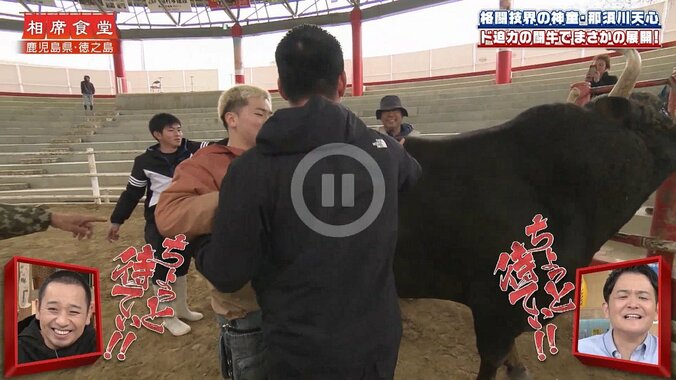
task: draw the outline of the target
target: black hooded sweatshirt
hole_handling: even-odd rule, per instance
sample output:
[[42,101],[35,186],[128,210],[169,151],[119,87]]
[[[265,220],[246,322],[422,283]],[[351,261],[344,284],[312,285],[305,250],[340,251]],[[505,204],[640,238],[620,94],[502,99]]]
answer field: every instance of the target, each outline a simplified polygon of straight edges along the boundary
[[[288,371],[305,374],[327,371],[376,367],[382,376],[393,377],[401,334],[400,313],[392,268],[397,237],[399,192],[413,185],[421,175],[421,167],[395,139],[370,129],[353,113],[339,104],[315,95],[303,106],[278,110],[262,127],[257,137],[257,145],[232,162],[222,184],[211,240],[203,239],[196,260],[197,267],[220,291],[235,292],[251,279],[263,313],[263,328],[267,352],[266,360],[271,372]],[[372,220],[349,232],[345,226],[366,219],[371,206]],[[315,220],[301,219],[297,210],[302,202]],[[308,162],[312,157],[311,150],[321,158],[316,163]],[[294,171],[300,190],[292,190]],[[328,233],[321,228],[343,224],[343,229],[330,228]],[[302,166],[309,168],[303,179]]]
[[94,328],[90,325],[86,325],[81,336],[70,346],[56,350],[47,347],[42,336],[38,320],[33,315],[31,320],[27,327],[22,330],[19,334],[18,343],[18,362],[19,364],[37,361],[60,358],[94,352],[96,349],[96,333]]

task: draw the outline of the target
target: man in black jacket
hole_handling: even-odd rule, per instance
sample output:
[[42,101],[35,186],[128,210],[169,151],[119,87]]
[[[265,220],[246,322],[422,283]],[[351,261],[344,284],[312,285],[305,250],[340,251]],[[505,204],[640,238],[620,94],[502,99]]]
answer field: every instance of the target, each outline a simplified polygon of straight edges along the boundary
[[[169,269],[159,262],[166,262],[162,258],[164,237],[160,233],[156,225],[154,214],[160,195],[171,183],[175,168],[199,149],[209,144],[208,142],[198,142],[184,139],[180,120],[172,114],[161,113],[153,116],[149,122],[149,132],[159,142],[150,147],[142,154],[135,158],[126,189],[120,196],[110,219],[110,225],[107,239],[112,242],[119,239],[119,231],[121,226],[131,215],[141,198],[145,193],[144,214],[146,221],[144,235],[146,243],[152,246],[155,258],[158,262],[152,277],[153,282],[157,287],[158,281],[165,281]],[[192,256],[192,246],[188,245],[184,251],[178,252],[184,257],[183,264],[176,269],[176,281],[173,286],[176,294],[176,300],[168,305],[174,309],[174,317],[164,318],[163,325],[175,336],[185,335],[191,331],[190,326],[179,319],[194,321],[202,319],[203,315],[189,310],[187,306],[187,274]]]
[[278,45],[276,52],[280,94],[289,102],[290,108],[278,110],[264,125],[257,136],[257,145],[232,163],[221,187],[211,240],[201,239],[196,266],[220,291],[233,292],[252,279],[263,314],[264,341],[267,346],[266,363],[271,378],[341,378],[393,378],[401,335],[400,313],[392,268],[397,233],[399,192],[413,185],[421,174],[420,167],[393,138],[369,129],[357,116],[339,103],[346,86],[341,46],[333,36],[316,26],[302,25],[291,30]]
[[19,331],[18,342],[18,364],[50,359],[60,358],[94,352],[96,348],[96,335],[95,330],[90,324],[93,311],[92,296],[91,290],[80,274],[70,271],[63,270],[52,273],[41,285],[38,295],[38,310],[24,329]]
[[83,81],[81,81],[81,93],[83,98],[83,102],[85,111],[87,110],[87,106],[89,106],[91,111],[93,111],[93,103],[95,91],[95,88],[88,75],[85,75]]

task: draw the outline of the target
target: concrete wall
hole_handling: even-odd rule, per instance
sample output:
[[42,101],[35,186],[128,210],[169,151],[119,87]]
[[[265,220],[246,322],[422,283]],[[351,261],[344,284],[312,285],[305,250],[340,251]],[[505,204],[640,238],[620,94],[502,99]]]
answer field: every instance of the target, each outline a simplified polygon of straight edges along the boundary
[[[55,94],[80,94],[80,82],[85,75],[89,75],[96,88],[97,95],[115,94],[113,72],[108,70],[90,70],[7,63],[0,63],[0,92],[48,93]],[[182,92],[218,90],[218,69],[211,70],[178,70],[156,71],[126,71],[127,77],[128,89],[130,93],[151,93],[150,85],[156,80],[160,80],[162,84],[161,92]]]
[[131,110],[157,109],[172,109],[172,110],[184,108],[213,108],[213,115],[216,116],[216,107],[221,91],[210,91],[206,92],[196,92],[191,94],[179,93],[143,94],[127,94],[116,96],[116,106],[118,109]]

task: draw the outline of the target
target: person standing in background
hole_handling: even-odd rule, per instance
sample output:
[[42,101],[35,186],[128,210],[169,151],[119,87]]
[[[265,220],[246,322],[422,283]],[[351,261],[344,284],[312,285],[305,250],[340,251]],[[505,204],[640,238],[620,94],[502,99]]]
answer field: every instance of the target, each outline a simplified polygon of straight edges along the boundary
[[95,92],[95,88],[88,75],[85,75],[83,81],[81,81],[81,93],[83,97],[83,101],[85,112],[87,109],[88,105],[91,111],[93,111],[93,100]]

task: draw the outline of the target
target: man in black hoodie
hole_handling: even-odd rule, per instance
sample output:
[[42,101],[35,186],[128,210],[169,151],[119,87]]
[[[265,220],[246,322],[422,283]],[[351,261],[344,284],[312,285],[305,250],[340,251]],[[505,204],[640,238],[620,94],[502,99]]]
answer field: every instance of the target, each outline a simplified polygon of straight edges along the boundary
[[232,163],[222,184],[210,242],[206,237],[195,243],[201,246],[196,259],[197,269],[222,292],[234,292],[251,280],[263,313],[263,331],[267,351],[265,360],[271,379],[284,378],[393,378],[401,335],[400,313],[392,268],[397,233],[399,192],[413,185],[421,174],[420,167],[393,138],[369,129],[356,115],[338,103],[347,86],[340,44],[331,34],[314,25],[302,25],[291,30],[278,45],[276,52],[280,94],[289,102],[290,108],[279,110],[264,124],[257,137],[257,145]]
[[96,335],[95,330],[90,324],[93,311],[92,297],[91,290],[80,274],[70,271],[62,270],[53,273],[44,281],[39,290],[38,297],[38,310],[34,316],[29,317],[31,321],[21,321],[29,324],[19,332],[18,343],[18,364],[51,359],[60,358],[94,352],[96,348]]

